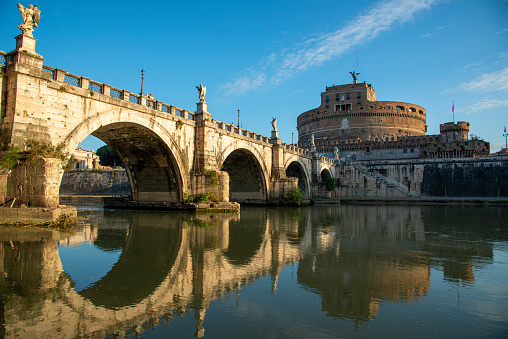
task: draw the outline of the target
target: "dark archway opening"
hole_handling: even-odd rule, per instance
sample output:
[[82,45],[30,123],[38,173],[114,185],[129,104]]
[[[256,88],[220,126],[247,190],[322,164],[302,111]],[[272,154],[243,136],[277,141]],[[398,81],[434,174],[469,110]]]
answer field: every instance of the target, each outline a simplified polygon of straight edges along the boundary
[[266,203],[266,187],[263,172],[259,163],[252,153],[244,149],[239,149],[234,151],[227,157],[222,166],[223,170],[229,174],[230,181],[229,184],[229,200],[244,203]]
[[326,168],[322,170],[320,175],[322,183],[326,183],[327,179],[332,177],[331,176],[331,175],[328,169],[326,169]]
[[287,167],[286,172],[286,176],[289,177],[294,177],[298,179],[298,185],[306,197],[308,194],[309,190],[307,186],[307,177],[304,170],[302,166],[299,162],[295,161],[294,161]]
[[91,134],[102,140],[113,149],[124,165],[130,182],[132,199],[139,201],[158,201],[179,202],[183,200],[181,174],[173,155],[165,143],[153,132],[142,126],[130,123],[116,123],[100,127]]

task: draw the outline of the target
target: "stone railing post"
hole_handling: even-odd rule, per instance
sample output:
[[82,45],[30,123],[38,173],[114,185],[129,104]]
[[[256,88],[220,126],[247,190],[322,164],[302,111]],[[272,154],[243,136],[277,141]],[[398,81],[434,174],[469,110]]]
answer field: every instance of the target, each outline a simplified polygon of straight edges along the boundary
[[103,84],[103,94],[107,96],[110,96],[111,95],[110,90],[111,90],[111,86],[106,84]]
[[84,89],[88,89],[89,87],[89,78],[83,77],[81,77],[80,80],[80,87]]
[[122,90],[122,99],[128,101],[130,100],[130,92],[125,90]]
[[57,68],[56,70],[55,68],[55,79],[58,81],[64,82],[66,72],[63,70]]

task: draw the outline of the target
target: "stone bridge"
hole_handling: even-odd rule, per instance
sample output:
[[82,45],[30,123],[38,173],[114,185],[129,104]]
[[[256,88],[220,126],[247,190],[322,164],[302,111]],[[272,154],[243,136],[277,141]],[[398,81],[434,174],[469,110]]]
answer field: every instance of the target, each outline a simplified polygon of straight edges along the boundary
[[[203,98],[197,105],[197,110],[192,112],[155,100],[152,96],[140,95],[45,65],[44,60],[35,50],[35,39],[25,35],[18,35],[16,50],[9,53],[1,52],[0,59],[1,116],[0,137],[6,151],[13,146],[25,151],[29,139],[53,145],[63,145],[63,149],[70,153],[89,135],[94,135],[110,146],[120,157],[126,169],[131,186],[132,199],[137,201],[182,202],[188,196],[212,191],[223,201],[266,203],[284,200],[289,189],[299,185],[307,199],[318,195],[326,178],[334,176],[336,164],[333,160],[282,142],[276,130],[268,137],[213,119]],[[48,157],[37,159],[35,163],[21,159],[8,176],[3,178],[4,201],[15,198],[28,206],[53,207],[58,204],[58,191],[62,175],[60,162]]]

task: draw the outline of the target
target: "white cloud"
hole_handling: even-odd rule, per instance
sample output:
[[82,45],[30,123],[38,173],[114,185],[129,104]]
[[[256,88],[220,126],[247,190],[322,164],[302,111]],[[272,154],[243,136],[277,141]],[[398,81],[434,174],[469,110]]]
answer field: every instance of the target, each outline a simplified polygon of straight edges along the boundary
[[400,25],[412,19],[413,15],[431,6],[436,0],[392,0],[390,1],[382,1],[334,32],[320,35],[307,40],[291,49],[272,54],[260,62],[259,69],[251,71],[246,75],[237,78],[221,87],[227,94],[240,95],[247,92],[283,83],[289,78],[296,74],[318,66],[339,56],[353,47],[372,40],[384,32],[390,30],[393,26]]
[[477,112],[490,110],[496,108],[503,107],[507,107],[508,105],[508,98],[504,99],[483,98],[483,99],[465,108],[460,110],[460,112],[464,112],[464,115],[468,115]]
[[508,90],[508,66],[502,70],[490,73],[486,73],[479,76],[470,82],[464,83],[459,86],[459,89],[466,91],[480,91],[484,92],[501,91]]
[[495,33],[496,34],[501,34],[507,32],[508,32],[508,28],[506,28],[502,30]]

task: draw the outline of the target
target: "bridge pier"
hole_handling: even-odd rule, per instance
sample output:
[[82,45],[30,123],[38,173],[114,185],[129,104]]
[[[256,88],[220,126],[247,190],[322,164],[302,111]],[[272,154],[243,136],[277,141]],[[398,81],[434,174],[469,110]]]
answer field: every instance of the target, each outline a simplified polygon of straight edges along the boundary
[[59,189],[63,171],[61,160],[52,158],[36,158],[35,162],[26,158],[21,160],[14,166],[9,175],[6,182],[6,201],[16,199],[15,207],[24,204],[29,207],[39,207],[56,208],[59,204]]

